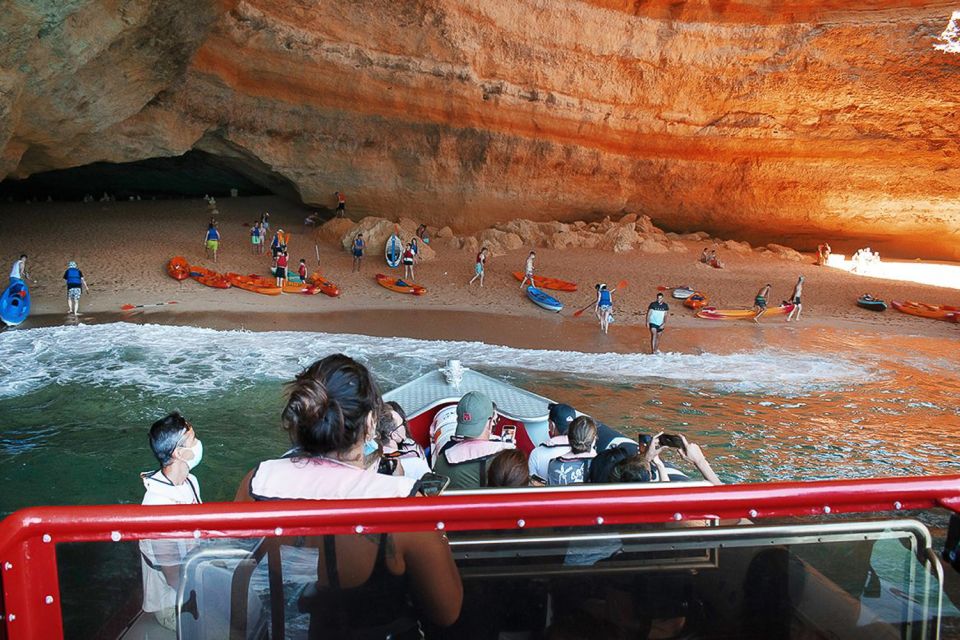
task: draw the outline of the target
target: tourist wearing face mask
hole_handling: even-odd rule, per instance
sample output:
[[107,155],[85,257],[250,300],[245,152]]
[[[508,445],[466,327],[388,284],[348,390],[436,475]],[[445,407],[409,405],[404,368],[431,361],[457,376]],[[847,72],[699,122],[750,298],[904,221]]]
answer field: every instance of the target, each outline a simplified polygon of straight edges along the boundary
[[[174,412],[152,424],[149,434],[150,447],[161,466],[158,470],[140,474],[146,491],[142,501],[142,505],[176,505],[201,503],[198,480],[191,472],[201,461],[203,453],[202,443],[197,437],[193,427],[179,412]],[[143,587],[143,611],[154,614],[160,625],[176,630],[176,598],[181,562],[193,545],[192,541],[176,540],[142,540],[140,545]]]

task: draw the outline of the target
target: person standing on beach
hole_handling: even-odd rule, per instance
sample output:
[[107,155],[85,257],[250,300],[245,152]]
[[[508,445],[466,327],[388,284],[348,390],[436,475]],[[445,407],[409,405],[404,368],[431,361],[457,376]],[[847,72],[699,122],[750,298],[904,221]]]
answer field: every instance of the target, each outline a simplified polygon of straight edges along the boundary
[[786,319],[788,323],[793,317],[794,313],[796,313],[796,320],[799,321],[802,310],[801,298],[804,280],[804,276],[799,276],[798,280],[796,284],[790,301],[794,306],[789,313]]
[[205,234],[205,239],[206,254],[209,259],[211,256],[215,263],[217,262],[217,255],[221,238],[215,222],[210,222],[207,230]]
[[250,235],[251,235],[252,254],[256,255],[262,253],[261,246],[262,248],[262,240],[260,222],[258,221],[253,224]]
[[468,284],[468,286],[479,278],[480,286],[482,289],[485,272],[485,263],[488,251],[487,247],[482,247],[476,257],[475,270],[475,274]]
[[607,335],[612,312],[612,294],[606,284],[601,283],[596,285],[597,295],[597,299],[595,305],[595,313],[600,322],[600,326],[602,331]]
[[755,315],[753,319],[755,323],[759,323],[759,319],[763,316],[767,309],[767,300],[769,296],[769,292],[772,284],[767,284],[756,293],[754,307]]
[[647,316],[647,324],[651,334],[651,354],[659,353],[659,341],[665,325],[669,309],[668,304],[664,302],[664,296],[662,292],[658,292],[656,296],[656,300],[648,305]]
[[269,231],[270,226],[269,221],[270,216],[269,212],[265,212],[260,216],[261,234],[265,242],[265,238]]
[[414,243],[411,241],[407,246],[402,255],[402,263],[404,266],[404,278],[412,281],[415,279],[414,272],[414,262],[415,258]]
[[27,261],[27,255],[22,253],[18,260],[14,261],[9,277],[11,285],[16,282],[22,282],[26,284],[28,277],[27,269],[26,265]]
[[345,217],[345,196],[342,192],[336,191],[334,195],[337,197],[337,202],[336,215],[339,219]]
[[307,284],[307,272],[306,259],[301,259],[298,268],[298,274],[300,278],[302,283]]
[[287,276],[288,256],[286,251],[281,251],[277,257],[277,264],[275,272],[276,278],[276,287],[283,287],[285,281]]
[[79,302],[82,290],[86,290],[89,294],[89,288],[75,261],[69,261],[63,277],[66,282],[67,291],[68,313],[75,316],[79,315]]
[[522,290],[529,280],[529,286],[535,286],[534,281],[534,273],[535,267],[534,265],[536,253],[532,250],[529,254],[525,264],[525,274],[520,285]]
[[355,237],[352,248],[353,260],[353,267],[352,271],[360,271],[361,264],[365,246],[362,233],[358,233]]

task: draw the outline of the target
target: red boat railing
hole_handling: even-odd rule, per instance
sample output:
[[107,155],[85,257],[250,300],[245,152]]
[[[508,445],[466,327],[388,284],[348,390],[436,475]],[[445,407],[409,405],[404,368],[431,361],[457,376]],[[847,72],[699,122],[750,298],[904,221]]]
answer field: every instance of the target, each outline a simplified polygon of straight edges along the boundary
[[757,519],[787,516],[827,516],[841,514],[919,510],[940,507],[960,512],[960,476],[936,477],[777,483],[707,487],[666,486],[659,488],[605,490],[584,487],[574,491],[550,492],[525,491],[497,494],[443,496],[434,498],[245,503],[222,503],[169,507],[126,505],[29,508],[15,512],[0,523],[0,557],[6,637],[12,640],[63,638],[55,544],[73,542],[137,541],[141,539],[285,536],[427,530],[477,530],[630,524],[708,519]]

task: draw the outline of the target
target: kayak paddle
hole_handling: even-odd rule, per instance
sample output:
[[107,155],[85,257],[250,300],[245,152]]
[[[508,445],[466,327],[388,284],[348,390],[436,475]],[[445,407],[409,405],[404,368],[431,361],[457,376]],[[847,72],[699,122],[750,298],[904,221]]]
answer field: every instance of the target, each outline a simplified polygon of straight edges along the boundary
[[127,311],[135,309],[150,307],[155,307],[159,306],[177,304],[177,301],[167,301],[169,302],[164,302],[149,304],[134,305],[130,304],[126,304],[121,307],[122,310]]
[[[587,305],[573,314],[573,317],[580,317],[584,311],[585,311],[596,303],[592,302]],[[626,280],[621,280],[611,291],[611,293],[616,290],[626,288],[628,284]]]

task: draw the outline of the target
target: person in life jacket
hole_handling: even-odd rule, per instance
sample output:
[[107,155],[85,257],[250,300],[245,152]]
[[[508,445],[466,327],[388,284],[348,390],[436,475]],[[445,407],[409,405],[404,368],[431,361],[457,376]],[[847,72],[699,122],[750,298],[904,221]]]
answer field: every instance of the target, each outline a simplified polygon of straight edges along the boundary
[[562,485],[587,482],[589,478],[589,472],[592,459],[596,456],[597,424],[593,419],[584,415],[576,418],[570,425],[568,432],[568,437],[571,453],[555,458],[548,463],[547,481],[549,485]]
[[417,442],[411,438],[407,426],[406,414],[400,405],[394,401],[386,401],[378,428],[378,438],[382,451],[382,457],[387,460],[396,460],[398,464],[397,472],[407,477],[417,479],[422,478],[425,473],[429,473],[431,469],[423,450]]
[[549,438],[531,451],[528,460],[529,474],[546,481],[548,474],[548,464],[552,459],[572,453],[568,438],[568,430],[577,415],[575,410],[569,404],[549,404],[548,432]]
[[596,285],[597,295],[597,299],[595,303],[595,314],[600,322],[601,329],[606,335],[612,316],[613,307],[612,302],[612,295],[606,284],[601,283]]
[[63,277],[66,282],[67,291],[68,313],[75,316],[78,315],[79,307],[79,301],[83,290],[89,293],[89,288],[82,273],[79,269],[76,262],[69,261]]
[[[309,638],[415,638],[422,618],[442,627],[452,624],[459,617],[463,591],[459,573],[442,532],[426,531],[367,535],[328,535],[305,538],[273,538],[267,543],[282,546],[280,558],[299,551],[310,555],[312,570],[298,603],[299,611],[310,614]],[[374,498],[406,498],[417,492],[417,481],[407,477],[379,474],[375,466],[365,466],[364,444],[375,437],[382,401],[378,387],[366,367],[343,354],[333,354],[313,363],[289,385],[289,397],[280,419],[295,449],[291,455],[262,462],[242,480],[236,496],[237,501],[274,500],[328,500]],[[283,581],[292,579],[291,567],[284,564]]]
[[450,478],[450,489],[466,489],[486,486],[486,467],[489,459],[504,449],[514,448],[514,443],[490,439],[493,427],[496,423],[497,417],[493,402],[484,394],[477,392],[469,392],[460,399],[456,409],[457,421],[456,433],[438,454],[434,467],[434,472]]
[[[191,424],[178,412],[174,412],[152,424],[149,434],[150,447],[162,468],[141,474],[145,490],[142,505],[176,505],[201,503],[198,479],[190,472],[202,461],[203,446]],[[196,542],[189,540],[144,540],[139,543],[143,585],[142,611],[153,613],[160,625],[176,630],[176,600],[181,562]]]

